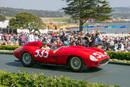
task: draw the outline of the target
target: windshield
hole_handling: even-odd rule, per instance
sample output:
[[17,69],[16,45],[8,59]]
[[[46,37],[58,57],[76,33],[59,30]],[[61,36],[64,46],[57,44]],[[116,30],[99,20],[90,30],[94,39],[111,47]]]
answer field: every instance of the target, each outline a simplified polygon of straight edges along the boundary
[[61,47],[51,48],[51,50],[56,50],[54,51],[58,50],[64,46],[59,46]]

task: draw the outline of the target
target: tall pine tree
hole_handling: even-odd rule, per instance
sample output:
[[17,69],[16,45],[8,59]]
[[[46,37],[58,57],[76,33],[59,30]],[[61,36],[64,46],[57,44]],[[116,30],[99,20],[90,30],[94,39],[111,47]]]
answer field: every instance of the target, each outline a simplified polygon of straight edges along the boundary
[[109,17],[112,16],[108,14],[112,12],[112,8],[110,7],[108,2],[105,0],[65,0],[67,3],[67,7],[63,8],[64,12],[69,15],[71,15],[72,18],[76,20],[79,20],[80,23],[79,26],[81,32],[83,30],[82,25],[88,21],[90,19],[101,21],[103,21],[111,18]]

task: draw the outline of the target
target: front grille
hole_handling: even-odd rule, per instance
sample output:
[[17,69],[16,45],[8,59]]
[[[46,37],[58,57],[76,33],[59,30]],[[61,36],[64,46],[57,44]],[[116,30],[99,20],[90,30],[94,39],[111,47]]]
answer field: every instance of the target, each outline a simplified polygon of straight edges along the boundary
[[100,64],[103,64],[109,61],[109,59],[105,59],[101,61],[100,60]]

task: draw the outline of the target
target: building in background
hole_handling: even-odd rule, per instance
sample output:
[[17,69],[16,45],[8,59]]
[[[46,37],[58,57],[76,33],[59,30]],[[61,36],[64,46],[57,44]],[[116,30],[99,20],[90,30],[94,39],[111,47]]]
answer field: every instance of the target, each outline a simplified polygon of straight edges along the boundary
[[8,26],[9,26],[9,20],[4,20],[6,21],[0,21],[0,33],[7,32],[5,33],[10,33],[10,30]]

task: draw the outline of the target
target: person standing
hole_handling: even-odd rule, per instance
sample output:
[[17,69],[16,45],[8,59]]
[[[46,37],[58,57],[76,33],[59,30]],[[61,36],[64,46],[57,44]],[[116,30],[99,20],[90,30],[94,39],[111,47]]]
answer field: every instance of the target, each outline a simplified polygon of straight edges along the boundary
[[102,47],[102,42],[100,36],[99,38],[99,34],[96,35],[95,43],[96,47],[101,49]]
[[31,32],[28,39],[29,41],[30,42],[36,41],[34,40],[34,36],[33,32]]

